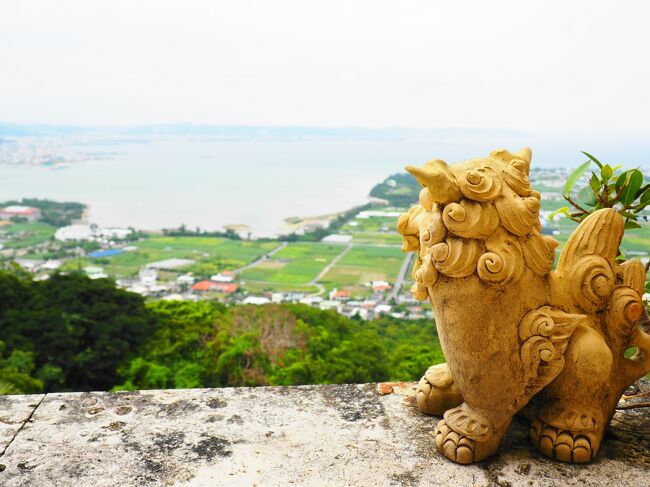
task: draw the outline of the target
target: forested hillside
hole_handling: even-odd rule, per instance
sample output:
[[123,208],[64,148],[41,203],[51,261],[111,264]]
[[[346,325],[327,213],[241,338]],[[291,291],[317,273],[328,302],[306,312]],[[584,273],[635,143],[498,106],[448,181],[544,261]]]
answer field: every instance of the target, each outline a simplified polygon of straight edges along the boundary
[[226,306],[212,301],[192,302],[161,301],[146,303],[140,296],[115,288],[112,281],[105,279],[92,280],[79,274],[55,275],[46,281],[34,282],[28,276],[2,271],[0,275],[0,393],[28,393],[57,391],[274,385],[411,380],[419,378],[428,365],[443,361],[433,323],[428,321],[401,321],[391,318],[368,321],[349,319],[332,311],[321,311],[304,305]]

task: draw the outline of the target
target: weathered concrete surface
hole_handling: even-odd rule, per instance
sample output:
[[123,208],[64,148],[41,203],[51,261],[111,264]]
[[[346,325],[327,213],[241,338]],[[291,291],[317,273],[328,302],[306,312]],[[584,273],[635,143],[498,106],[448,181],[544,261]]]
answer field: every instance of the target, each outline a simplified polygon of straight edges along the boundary
[[0,455],[2,455],[7,447],[12,441],[44,397],[44,395],[16,395],[12,396],[0,396]]
[[[617,414],[597,461],[584,466],[560,464],[540,456],[528,443],[526,421],[516,417],[498,456],[471,466],[454,465],[437,453],[431,435],[437,419],[420,414],[410,398],[398,393],[379,395],[376,385],[329,385],[321,386],[158,391],[127,393],[48,394],[0,458],[0,486],[21,486],[233,486],[340,485],[361,486],[442,485],[461,486],[650,485],[650,410],[630,410]],[[0,403],[0,417],[29,417],[6,412],[5,408],[28,411],[26,404],[38,404],[40,396],[25,396]]]

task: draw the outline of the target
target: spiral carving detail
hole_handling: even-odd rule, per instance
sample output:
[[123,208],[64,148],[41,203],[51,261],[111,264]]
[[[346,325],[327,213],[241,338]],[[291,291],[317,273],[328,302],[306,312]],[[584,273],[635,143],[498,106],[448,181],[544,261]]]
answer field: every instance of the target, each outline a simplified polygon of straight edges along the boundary
[[575,262],[570,271],[572,295],[576,304],[586,311],[592,312],[603,308],[607,302],[608,297],[614,288],[615,284],[615,278],[610,264],[605,258],[595,255],[588,255]]
[[501,179],[494,169],[488,166],[469,170],[463,172],[458,179],[459,188],[463,196],[475,201],[484,202],[495,200],[501,194]]
[[434,245],[431,250],[433,262],[436,269],[443,274],[452,277],[465,277],[474,273],[479,254],[482,250],[482,246],[479,241],[472,239],[465,239],[453,237],[448,237],[445,242]]
[[445,227],[457,235],[465,238],[486,239],[499,227],[499,218],[494,206],[490,203],[480,203],[464,199],[459,203],[452,203],[445,206],[442,216]]
[[491,284],[509,284],[518,280],[521,276],[524,270],[522,250],[519,241],[502,230],[494,234],[494,236],[486,240],[485,244],[487,252],[480,256],[477,267],[477,272],[480,278],[484,281]]

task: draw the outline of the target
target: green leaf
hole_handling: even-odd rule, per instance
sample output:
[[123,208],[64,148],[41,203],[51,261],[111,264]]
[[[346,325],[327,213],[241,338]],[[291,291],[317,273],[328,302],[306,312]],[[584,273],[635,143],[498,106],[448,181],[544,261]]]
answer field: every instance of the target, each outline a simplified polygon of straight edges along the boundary
[[640,204],[643,208],[644,207],[650,204],[650,187],[643,192],[643,193],[640,198]]
[[625,185],[628,180],[629,177],[632,170],[627,170],[629,171],[625,171],[619,175],[615,184],[616,190],[620,192],[621,188]]
[[592,176],[589,183],[594,193],[598,193],[600,191],[601,187],[601,181],[599,177],[593,172],[592,171]]
[[589,186],[585,186],[578,192],[578,200],[582,203],[588,206],[593,207],[597,204],[597,200],[591,187]]
[[650,184],[645,184],[636,192],[635,196],[635,200],[638,198],[650,188]]
[[613,173],[613,169],[607,164],[605,164],[601,169],[601,176],[603,180],[607,182],[612,177]]
[[603,168],[603,164],[596,158],[592,155],[584,151],[580,151],[598,166],[598,167],[602,169]]
[[549,213],[548,218],[550,220],[554,220],[556,216],[560,215],[561,214],[566,215],[564,216],[569,217],[569,208],[567,207],[561,207],[556,210]]
[[587,161],[574,170],[567,179],[565,184],[564,191],[565,195],[570,196],[571,191],[573,187],[589,167],[592,161]]
[[631,204],[635,199],[637,193],[643,184],[643,175],[640,171],[635,169],[631,171],[629,178],[628,184],[622,189],[619,196],[619,200],[626,205]]
[[631,220],[627,220],[624,227],[626,230],[629,229],[636,229],[641,228],[641,226],[638,222]]

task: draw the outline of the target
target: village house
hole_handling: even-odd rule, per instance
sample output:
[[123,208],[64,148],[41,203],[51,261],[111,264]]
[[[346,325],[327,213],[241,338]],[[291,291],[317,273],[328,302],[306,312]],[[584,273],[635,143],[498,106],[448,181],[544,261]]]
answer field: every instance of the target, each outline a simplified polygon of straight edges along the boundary
[[329,294],[329,299],[333,301],[346,301],[350,299],[350,294],[348,291],[342,290],[337,290],[335,287]]
[[219,273],[212,276],[211,276],[210,280],[212,281],[225,283],[229,283],[234,281],[235,279],[235,275],[233,272],[229,271],[224,271]]
[[233,283],[216,282],[212,280],[204,280],[196,283],[191,287],[192,291],[199,292],[209,292],[209,291],[222,293],[225,294],[231,294],[235,292],[239,287],[237,284]]
[[0,209],[0,219],[22,218],[29,222],[35,222],[41,219],[42,215],[41,210],[37,208],[30,207],[24,206],[14,205],[12,206],[8,206]]
[[247,296],[242,302],[242,304],[245,304],[260,305],[268,304],[272,301],[270,299],[266,297],[256,296]]
[[378,281],[371,281],[367,283],[366,282],[366,286],[371,287],[373,291],[373,292],[378,293],[386,292],[391,290],[392,289],[392,285],[386,281],[380,280]]

